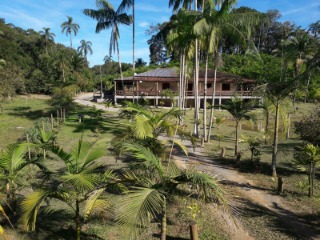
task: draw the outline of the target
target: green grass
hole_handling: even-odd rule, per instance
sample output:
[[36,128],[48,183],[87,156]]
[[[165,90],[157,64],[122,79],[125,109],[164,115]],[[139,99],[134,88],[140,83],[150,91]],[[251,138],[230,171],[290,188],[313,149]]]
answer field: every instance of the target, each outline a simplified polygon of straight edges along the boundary
[[8,101],[2,104],[2,110],[0,114],[0,149],[2,149],[8,144],[16,142],[27,130],[33,126],[34,122],[42,117],[50,117],[50,112],[51,108],[48,101],[43,99],[38,99],[21,96],[17,96],[12,101]]

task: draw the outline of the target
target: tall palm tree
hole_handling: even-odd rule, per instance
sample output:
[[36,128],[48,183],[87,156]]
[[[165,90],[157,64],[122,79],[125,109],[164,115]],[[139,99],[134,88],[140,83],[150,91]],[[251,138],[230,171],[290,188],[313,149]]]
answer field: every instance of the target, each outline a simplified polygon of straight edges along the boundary
[[43,28],[43,30],[39,31],[39,35],[40,33],[44,38],[45,40],[46,52],[48,55],[48,45],[49,41],[54,41],[55,34],[50,32],[50,28]]
[[77,51],[81,53],[86,60],[87,62],[87,55],[88,53],[92,54],[93,52],[91,46],[92,46],[92,42],[90,41],[81,40],[80,43],[81,44],[78,48]]
[[137,168],[142,167],[144,175],[137,171],[132,171],[124,175],[129,181],[134,182],[134,186],[131,187],[127,193],[119,202],[119,223],[132,229],[132,233],[137,233],[138,229],[145,227],[150,221],[159,217],[161,218],[161,240],[165,240],[167,232],[167,206],[169,201],[177,192],[177,187],[181,185],[190,185],[199,191],[193,194],[203,195],[204,200],[209,201],[215,200],[222,204],[227,210],[227,204],[224,195],[224,191],[219,185],[216,179],[204,173],[193,171],[182,171],[170,161],[166,166],[161,159],[155,155],[147,148],[136,143],[134,144],[125,144],[125,151],[135,163]]
[[[223,0],[214,2],[208,1],[203,3],[203,10],[197,22],[194,26],[194,30],[200,40],[200,45],[203,51],[207,53],[206,64],[206,70],[208,63],[208,55],[214,54],[215,58],[215,75],[216,77],[217,68],[222,64],[221,55],[219,48],[222,37],[227,37],[232,41],[244,47],[251,47],[255,51],[255,47],[251,44],[247,44],[249,41],[251,31],[259,22],[260,14],[250,12],[240,13],[230,11],[237,1]],[[213,109],[212,107],[210,118],[209,127],[206,141],[210,140],[211,127],[213,116]],[[215,76],[214,85],[214,89],[212,97],[212,106],[214,106],[215,90],[215,84],[216,78]],[[204,110],[206,105],[206,101],[204,101]],[[206,129],[206,127],[204,123],[204,133]],[[219,5],[218,10],[216,5]],[[207,118],[204,115],[204,120]],[[206,89],[206,82],[205,87]]]
[[69,16],[67,16],[68,20],[69,21],[64,22],[61,24],[62,32],[63,34],[65,30],[66,32],[67,37],[69,34],[70,36],[70,45],[72,49],[72,32],[73,32],[75,36],[76,36],[80,27],[79,24],[73,22],[73,18]]
[[[80,139],[78,143],[74,145],[69,153],[58,147],[51,147],[47,149],[58,156],[63,164],[60,170],[55,171],[54,177],[44,184],[42,189],[37,190],[30,194],[22,201],[21,206],[22,213],[21,220],[26,230],[31,231],[35,230],[37,214],[42,202],[46,200],[55,199],[66,203],[75,213],[76,240],[80,240],[81,228],[81,216],[85,219],[96,209],[105,209],[109,204],[107,200],[99,198],[104,194],[108,182],[116,178],[111,170],[107,170],[103,173],[97,170],[101,165],[96,161],[105,154],[105,146],[99,142],[93,143],[88,143]],[[79,208],[83,206],[83,211]]]
[[88,9],[84,9],[83,12],[85,15],[97,20],[96,33],[100,33],[103,30],[111,28],[111,34],[109,48],[109,56],[116,52],[118,56],[118,60],[119,64],[121,79],[123,80],[122,70],[120,57],[119,42],[120,34],[119,29],[119,25],[123,24],[126,25],[130,25],[132,22],[132,17],[123,12],[121,6],[115,11],[113,6],[109,2],[105,0],[97,0],[96,3],[98,10]]

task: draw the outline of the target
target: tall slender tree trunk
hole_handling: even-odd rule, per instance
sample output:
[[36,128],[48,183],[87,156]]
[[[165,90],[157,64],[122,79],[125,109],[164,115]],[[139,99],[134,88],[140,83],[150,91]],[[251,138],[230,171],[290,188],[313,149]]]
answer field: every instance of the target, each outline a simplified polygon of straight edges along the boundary
[[307,93],[305,97],[305,102],[306,104],[307,100],[309,93],[309,88],[311,77],[311,73],[308,74],[307,86],[306,87]]
[[272,160],[272,175],[273,177],[277,177],[276,168],[277,158],[278,140],[278,134],[279,122],[278,124],[279,118],[279,101],[277,101],[276,106],[275,124],[274,129],[274,138],[273,143]]
[[79,200],[76,200],[76,220],[75,218],[76,226],[76,240],[80,240],[81,230],[80,214],[80,205]]
[[124,92],[124,96],[126,99],[126,95],[124,87],[124,82],[123,78],[122,65],[120,58],[120,52],[118,47],[117,51],[118,61],[119,66],[120,74],[122,84],[123,94]]
[[209,124],[208,133],[208,137],[207,135],[208,141],[210,141],[211,135],[211,131],[213,123],[214,112],[215,98],[216,86],[217,70],[217,66],[214,71],[214,80],[212,96],[211,108]]
[[[134,80],[135,76],[135,0],[132,0],[132,17],[133,21],[132,36],[132,62],[133,66],[132,64],[133,70],[133,103],[135,100],[134,96],[135,94],[135,84]],[[138,98],[137,101],[138,103]]]
[[236,134],[235,149],[235,156],[237,156],[238,152],[238,141],[239,141],[238,137],[239,125],[239,121],[236,120]]
[[64,64],[62,64],[62,70],[63,78],[63,82],[65,82],[66,81],[65,76]]
[[309,187],[308,185],[308,197],[311,197],[312,195],[312,189],[311,191],[312,187],[312,160],[309,165],[309,170],[308,183]]
[[265,145],[267,145],[269,143],[268,138],[269,124],[269,112],[267,109],[266,116],[266,121],[265,125],[266,123],[265,130]]
[[69,32],[70,34],[70,45],[72,49],[72,36],[71,32]]
[[166,203],[164,203],[164,205],[161,221],[161,240],[166,240],[167,227],[167,223],[166,208]]
[[[199,108],[200,110],[199,101],[199,68],[198,49],[198,39],[196,39],[195,42],[195,61],[194,84],[194,101],[195,105],[194,114],[194,132],[195,136],[200,137],[199,126],[200,126],[199,119],[200,121],[199,114]],[[196,12],[197,10],[197,0],[195,0],[194,3],[194,8]]]
[[208,67],[209,55],[207,52],[206,57],[205,72],[204,89],[204,96],[203,113],[203,137],[205,142],[208,142],[207,133],[207,91],[208,71]]

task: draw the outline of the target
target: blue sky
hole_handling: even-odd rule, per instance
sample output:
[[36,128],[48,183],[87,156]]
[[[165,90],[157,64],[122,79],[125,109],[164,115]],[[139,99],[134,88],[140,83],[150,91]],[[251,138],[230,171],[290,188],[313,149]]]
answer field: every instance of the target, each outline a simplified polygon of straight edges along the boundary
[[[104,56],[108,55],[110,31],[103,31],[99,34],[95,34],[95,28],[96,22],[81,13],[84,8],[95,9],[95,0],[0,0],[0,18],[5,18],[6,23],[11,23],[24,29],[32,28],[39,32],[43,27],[50,27],[52,32],[56,34],[55,41],[63,44],[69,46],[69,39],[66,35],[61,33],[61,23],[67,20],[67,16],[72,16],[75,22],[79,24],[80,28],[77,36],[73,36],[73,47],[78,47],[82,39],[92,42],[93,54],[88,57],[91,66],[102,63]],[[320,0],[239,0],[237,7],[244,6],[253,8],[263,12],[272,9],[278,9],[282,15],[281,21],[285,21],[289,20],[294,22],[299,26],[306,28],[311,23],[320,20]],[[152,23],[155,24],[168,20],[172,12],[168,7],[168,0],[135,0],[136,4],[136,58],[142,58],[144,61],[149,62],[149,50],[147,41],[150,37],[145,35],[145,31]],[[120,38],[120,52],[122,62],[132,63],[132,31],[130,26],[121,27]],[[122,0],[112,0],[110,1],[116,8]],[[116,55],[112,59],[117,60]]]

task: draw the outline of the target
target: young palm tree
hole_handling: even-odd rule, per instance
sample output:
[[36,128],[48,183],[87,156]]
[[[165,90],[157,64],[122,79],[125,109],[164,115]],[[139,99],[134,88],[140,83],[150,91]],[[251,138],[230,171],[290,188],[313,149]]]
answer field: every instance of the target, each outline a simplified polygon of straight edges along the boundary
[[239,124],[242,119],[249,119],[250,117],[250,115],[248,115],[249,110],[250,112],[250,107],[247,102],[246,104],[241,98],[235,96],[230,101],[223,105],[221,107],[229,112],[233,117],[236,123],[236,127],[235,125],[236,130],[235,149],[235,157],[238,153],[238,147],[239,139],[238,140],[239,133],[238,135],[239,129]]
[[45,40],[46,52],[48,55],[48,45],[49,41],[54,41],[55,34],[50,32],[50,28],[43,28],[43,30],[39,31],[39,35],[40,33],[44,38]]
[[62,32],[63,34],[65,30],[66,32],[67,37],[69,34],[70,36],[70,45],[72,49],[72,32],[73,32],[75,36],[76,36],[80,27],[79,24],[73,22],[73,18],[69,16],[67,16],[68,20],[69,21],[64,22],[61,24]]
[[124,175],[128,181],[134,182],[134,185],[121,200],[119,203],[119,220],[120,224],[133,230],[130,234],[137,234],[138,230],[146,226],[151,220],[160,218],[161,222],[161,240],[165,240],[167,232],[167,208],[168,202],[177,192],[177,188],[181,185],[192,186],[198,190],[195,194],[203,195],[205,201],[215,200],[223,204],[224,208],[227,206],[223,191],[216,179],[206,174],[193,171],[182,171],[171,162],[166,165],[163,164],[162,160],[152,153],[152,151],[138,144],[125,144],[125,150],[129,155],[135,159],[135,166],[141,166],[144,170],[144,174],[132,171]]
[[92,54],[93,52],[91,46],[92,46],[92,42],[90,41],[81,40],[80,43],[81,44],[78,48],[77,51],[81,53],[86,60],[87,62],[87,57],[88,53]]
[[[112,141],[118,152],[122,150],[122,147],[125,142],[138,142],[152,150],[157,156],[163,156],[168,143],[175,144],[185,151],[185,148],[178,139],[175,139],[175,135],[179,135],[180,137],[189,139],[193,142],[194,139],[185,131],[184,127],[179,125],[178,123],[182,117],[182,113],[180,110],[173,108],[168,111],[157,113],[148,108],[143,107],[135,103],[128,102],[128,106],[124,108],[121,115],[124,116],[128,116],[132,119],[131,123],[125,125],[126,129],[121,134],[117,135],[114,141]],[[165,139],[159,137],[164,134],[165,135]]]
[[7,198],[7,202],[15,204],[16,198],[16,190],[18,189],[19,185],[17,181],[21,174],[23,169],[30,164],[36,164],[40,169],[44,169],[44,166],[42,164],[42,159],[36,158],[37,159],[28,160],[25,156],[27,149],[27,144],[10,144],[0,155],[0,181],[4,181],[6,183],[2,186],[5,186]]
[[308,174],[308,181],[309,185],[308,190],[308,197],[312,197],[314,194],[314,184],[316,169],[317,166],[320,162],[320,150],[319,146],[316,146],[312,144],[308,144],[298,150],[295,154],[295,158],[294,163],[299,169],[307,172]]
[[[21,204],[22,214],[21,219],[26,230],[31,231],[35,230],[37,214],[41,205],[44,200],[56,199],[65,203],[74,211],[75,217],[76,239],[80,240],[81,228],[81,217],[86,218],[96,209],[105,209],[109,204],[107,200],[99,198],[104,194],[107,183],[115,179],[115,175],[109,169],[103,173],[97,170],[101,165],[96,161],[105,154],[105,145],[98,142],[93,144],[83,141],[81,138],[78,143],[72,148],[70,154],[58,147],[51,147],[48,149],[59,157],[63,164],[60,170],[56,171],[53,177],[48,182],[44,184],[43,188],[35,191],[24,199]],[[79,207],[84,206],[82,211]]]
[[123,12],[120,7],[115,11],[113,6],[109,2],[105,0],[97,0],[96,3],[98,10],[88,9],[84,9],[83,12],[85,15],[97,20],[96,33],[100,33],[103,30],[111,28],[111,34],[109,48],[109,54],[111,57],[113,53],[117,52],[120,71],[121,79],[123,79],[121,62],[120,57],[119,42],[120,34],[119,29],[119,25],[123,24],[126,25],[130,25],[132,22],[132,17]]

